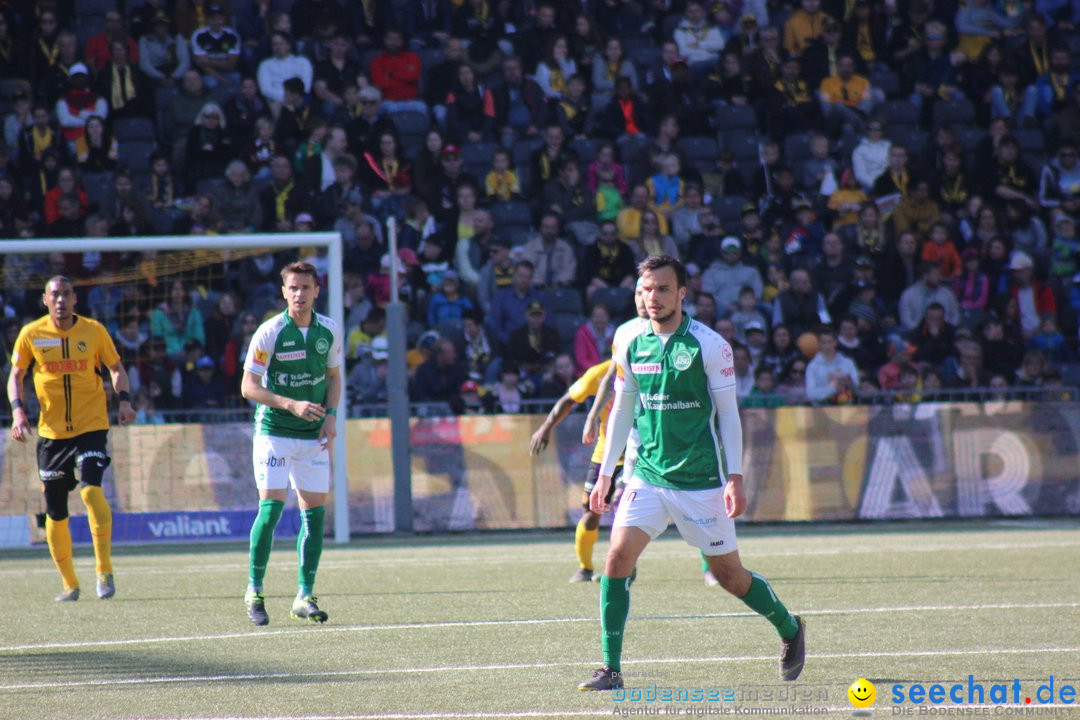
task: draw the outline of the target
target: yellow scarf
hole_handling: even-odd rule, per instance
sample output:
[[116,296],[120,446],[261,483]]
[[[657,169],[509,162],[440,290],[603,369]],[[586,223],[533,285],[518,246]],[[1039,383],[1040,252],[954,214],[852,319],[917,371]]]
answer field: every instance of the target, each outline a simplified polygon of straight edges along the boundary
[[34,126],[31,131],[33,146],[33,152],[34,158],[39,160],[43,152],[53,145],[53,134],[51,128],[46,127],[44,133],[39,133],[38,127]]
[[1046,74],[1049,68],[1048,51],[1045,41],[1041,46],[1037,47],[1029,41],[1029,51],[1031,54],[1035,70],[1037,75],[1041,75]]
[[302,112],[294,112],[294,117],[298,126],[301,131],[305,130],[310,114],[310,107],[305,106]]
[[1059,101],[1064,101],[1068,90],[1070,77],[1069,73],[1065,73],[1060,75],[1050,72],[1050,78],[1055,97]]
[[369,26],[374,26],[376,21],[376,6],[374,0],[362,0],[362,5],[366,24]]
[[58,43],[54,42],[51,47],[45,42],[44,38],[39,38],[39,46],[49,66],[51,67],[55,65],[58,57],[59,50]]
[[171,176],[166,176],[164,183],[162,183],[161,178],[154,173],[151,177],[151,186],[150,199],[152,203],[160,200],[166,204],[171,204],[174,198],[174,186]]
[[133,69],[129,66],[120,67],[116,65],[112,65],[112,75],[110,104],[114,111],[121,109],[128,103],[135,98],[136,92],[133,80]]
[[288,184],[279,191],[275,190],[275,216],[278,221],[283,221],[287,219],[287,214],[286,205],[290,195],[295,186],[295,182],[291,179]]
[[564,93],[566,89],[565,80],[560,66],[556,64],[555,68],[551,68],[550,81],[550,87],[553,92]]
[[510,171],[493,171],[489,174],[488,183],[489,195],[493,195],[507,201],[512,197],[513,191],[513,187],[510,178]]
[[873,46],[871,29],[869,24],[863,24],[859,26],[856,39],[857,51],[864,61],[871,62],[876,59],[876,54]]
[[558,103],[566,115],[568,120],[572,120],[578,115],[578,108],[571,103],[565,100]]
[[941,197],[944,202],[955,205],[959,205],[965,203],[968,198],[968,194],[963,185],[963,174],[958,174],[954,180],[948,185],[943,185],[941,192]]
[[617,63],[611,63],[606,63],[607,75],[607,79],[610,81],[614,81],[618,74],[620,70],[620,65]]
[[902,196],[907,197],[908,189],[909,176],[907,170],[901,171],[898,175],[890,170],[890,176],[900,192]]
[[392,188],[394,184],[394,179],[397,175],[399,171],[399,162],[393,157],[392,157],[382,159],[382,168],[386,178],[387,185]]
[[208,23],[206,15],[206,3],[195,3],[194,6],[196,21],[196,27],[205,27]]

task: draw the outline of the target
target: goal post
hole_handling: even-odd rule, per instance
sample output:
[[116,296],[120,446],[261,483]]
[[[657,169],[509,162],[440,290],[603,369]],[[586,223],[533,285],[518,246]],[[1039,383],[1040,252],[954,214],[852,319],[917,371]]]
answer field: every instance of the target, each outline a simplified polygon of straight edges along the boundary
[[[249,257],[254,250],[277,251],[309,247],[326,249],[328,314],[345,334],[343,267],[343,248],[341,234],[334,232],[314,232],[310,233],[165,236],[0,240],[0,254],[6,262],[11,255],[42,256],[54,253],[132,253],[194,251],[217,251],[227,258],[230,251],[247,250]],[[334,540],[341,543],[347,542],[350,536],[349,517],[349,492],[346,474],[346,427],[342,421],[337,440],[333,445],[332,465],[334,510]],[[341,367],[341,397],[338,405],[341,419],[346,420],[346,371]]]

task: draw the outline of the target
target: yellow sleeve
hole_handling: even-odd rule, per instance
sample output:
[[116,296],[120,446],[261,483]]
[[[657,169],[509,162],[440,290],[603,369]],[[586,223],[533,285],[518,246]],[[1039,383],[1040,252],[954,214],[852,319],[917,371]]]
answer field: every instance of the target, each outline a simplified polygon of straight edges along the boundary
[[105,366],[110,367],[118,362],[120,358],[112,339],[104,325],[99,324],[97,328],[99,335],[99,359]]
[[594,365],[583,373],[566,392],[574,402],[581,403],[600,392],[600,381],[604,379],[611,364],[609,359]]
[[32,343],[28,331],[28,326],[24,326],[20,331],[15,344],[11,360],[14,365],[23,370],[28,369],[33,359]]

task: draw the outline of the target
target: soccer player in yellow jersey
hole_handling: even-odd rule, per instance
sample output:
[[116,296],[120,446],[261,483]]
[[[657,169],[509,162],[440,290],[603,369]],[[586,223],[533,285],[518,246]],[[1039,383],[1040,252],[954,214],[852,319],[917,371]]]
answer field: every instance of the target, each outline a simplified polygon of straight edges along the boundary
[[[604,451],[604,430],[611,401],[609,393],[606,407],[601,412],[599,438],[591,458],[590,465],[584,485],[583,504],[584,512],[578,523],[575,535],[575,548],[580,568],[571,578],[569,582],[589,582],[593,580],[593,548],[598,538],[600,515],[591,511],[588,506],[588,498],[598,477],[599,463]],[[611,364],[610,359],[590,367],[567,391],[558,401],[540,427],[531,438],[530,449],[534,456],[546,448],[552,431],[573,409],[577,404],[584,403],[589,397],[596,396]],[[613,482],[606,499],[612,502],[616,486]],[[621,462],[616,471],[617,477],[621,468]]]
[[23,400],[23,383],[27,370],[33,367],[34,387],[41,407],[37,453],[39,473],[46,505],[46,535],[50,552],[63,580],[64,591],[55,597],[57,601],[78,601],[80,591],[73,560],[71,535],[68,524],[68,494],[82,483],[81,497],[85,503],[96,557],[97,595],[104,600],[115,594],[111,553],[112,514],[101,486],[103,475],[111,460],[107,450],[108,415],[106,397],[98,369],[106,365],[119,398],[119,424],[132,423],[136,416],[129,397],[129,379],[107,329],[95,320],[74,314],[76,295],[70,279],[57,275],[48,281],[42,298],[49,314],[22,327],[15,345],[7,390],[13,413],[11,438],[22,443],[32,435]]

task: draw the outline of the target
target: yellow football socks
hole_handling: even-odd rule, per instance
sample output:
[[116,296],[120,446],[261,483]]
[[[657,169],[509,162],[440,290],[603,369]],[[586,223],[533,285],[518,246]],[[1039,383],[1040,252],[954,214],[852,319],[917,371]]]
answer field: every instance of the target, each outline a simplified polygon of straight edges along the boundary
[[599,534],[599,529],[588,530],[585,526],[587,515],[583,515],[576,527],[575,536],[575,550],[581,568],[588,570],[593,570],[593,549]]
[[78,587],[79,583],[75,573],[72,550],[72,542],[69,527],[69,518],[57,521],[50,517],[46,517],[46,536],[51,555],[57,568],[61,575],[66,590]]
[[[89,525],[93,541],[96,559],[96,570],[98,574],[113,572],[111,560],[111,549],[112,515],[110,507],[101,487],[95,486],[84,486],[80,493],[87,508]],[[70,534],[68,544],[70,556]]]

